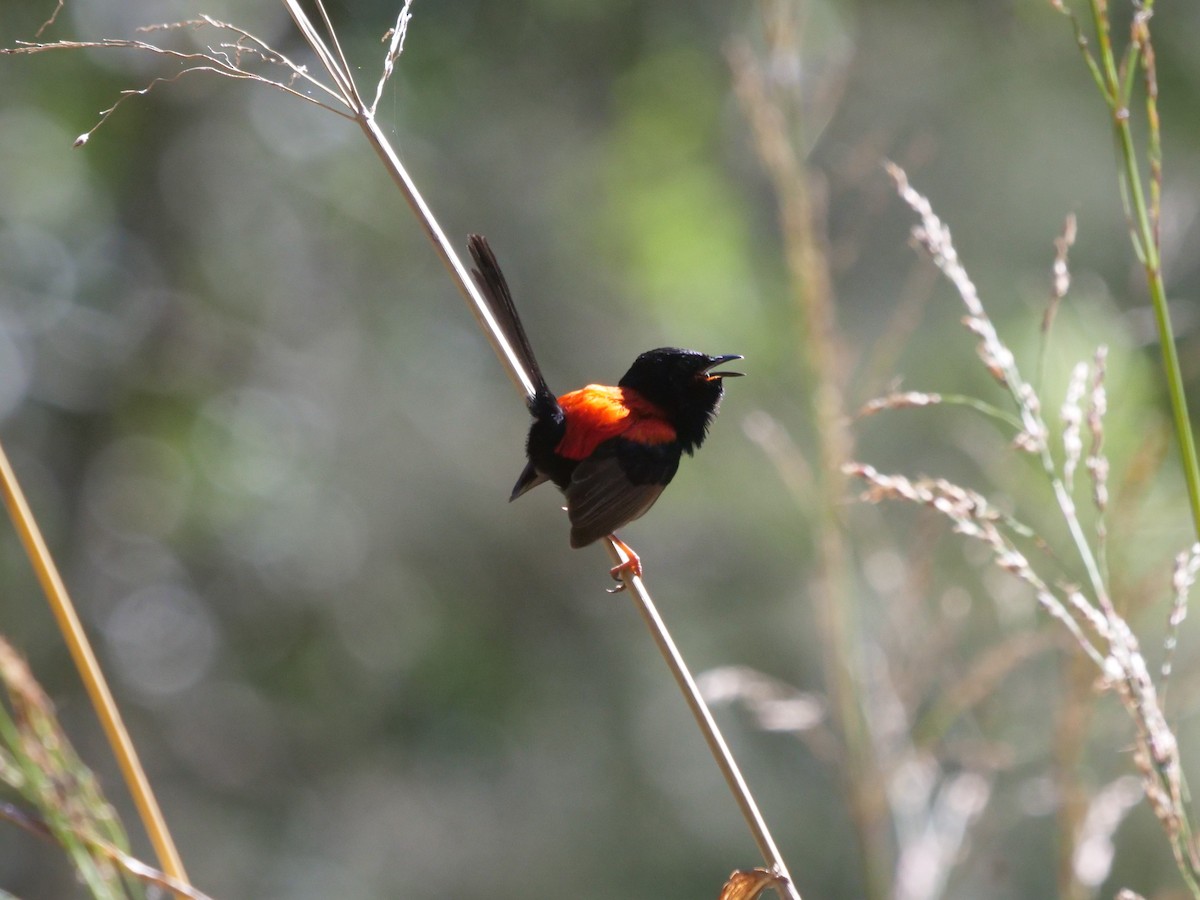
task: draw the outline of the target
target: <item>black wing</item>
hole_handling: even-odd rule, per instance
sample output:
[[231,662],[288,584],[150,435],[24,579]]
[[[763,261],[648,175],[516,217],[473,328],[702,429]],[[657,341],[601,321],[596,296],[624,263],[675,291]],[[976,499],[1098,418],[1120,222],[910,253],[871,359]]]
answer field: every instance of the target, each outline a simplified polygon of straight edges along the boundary
[[600,445],[591,457],[578,463],[564,491],[572,527],[570,541],[572,547],[582,547],[614,532],[626,524],[640,517],[652,507],[677,470],[681,453],[675,444],[648,446],[621,439],[615,439]]

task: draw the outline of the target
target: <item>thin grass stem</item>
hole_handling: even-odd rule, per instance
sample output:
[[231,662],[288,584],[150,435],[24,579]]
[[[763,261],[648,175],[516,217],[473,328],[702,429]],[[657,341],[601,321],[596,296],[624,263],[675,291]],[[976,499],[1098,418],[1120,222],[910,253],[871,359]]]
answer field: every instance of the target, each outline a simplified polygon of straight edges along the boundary
[[488,339],[514,385],[528,397],[534,396],[535,388],[531,374],[525,370],[513,348],[501,330],[488,304],[481,295],[459,257],[396,153],[373,117],[364,114],[359,116],[358,123],[390,175],[399,188],[460,292],[467,301],[472,313]]
[[[783,858],[728,746],[686,664],[641,579],[627,570],[623,570],[623,584],[636,606],[679,687],[734,798],[768,867],[781,879],[790,900],[800,900],[800,895],[792,882]],[[611,539],[607,544],[611,556],[618,565],[626,564],[629,559]]]
[[[525,371],[520,359],[501,330],[491,311],[399,157],[375,119],[372,108],[365,104],[354,83],[353,75],[340,52],[335,56],[297,0],[282,0],[301,33],[337,85],[365,136],[404,197],[485,334],[513,383],[529,398],[536,392],[532,375]],[[325,24],[336,46],[337,42],[323,4],[318,3]]]
[[[491,311],[396,152],[378,126],[371,107],[367,107],[358,94],[348,67],[343,71],[295,0],[282,0],[338,85],[346,85],[347,100],[354,108],[358,124],[410,207],[451,277],[459,289],[515,386],[530,398],[535,392],[534,382],[500,328]],[[688,669],[640,579],[626,574],[625,583],[655,641],[674,676],[716,762],[729,786],[764,859],[778,877],[791,900],[802,900],[791,881],[782,857],[738,767]],[[626,561],[621,551],[610,541],[610,551],[618,563]],[[333,31],[322,6],[327,30]]]
[[4,450],[0,444],[0,492],[40,583],[110,745],[163,871],[168,876],[186,884],[188,880],[182,861],[113,697],[77,613]]

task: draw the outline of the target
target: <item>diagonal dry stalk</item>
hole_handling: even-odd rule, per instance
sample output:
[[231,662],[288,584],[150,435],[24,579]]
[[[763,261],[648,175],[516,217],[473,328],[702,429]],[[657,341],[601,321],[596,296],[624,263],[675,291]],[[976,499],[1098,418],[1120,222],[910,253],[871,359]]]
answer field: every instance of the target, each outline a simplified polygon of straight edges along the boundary
[[334,84],[338,98],[360,128],[405,199],[492,346],[510,379],[529,398],[535,393],[534,383],[496,322],[489,307],[391,144],[378,126],[375,116],[375,107],[394,68],[395,57],[402,47],[410,16],[411,0],[406,1],[391,32],[391,39],[375,94],[375,101],[369,106],[363,99],[355,83],[352,69],[343,55],[323,4],[317,3],[330,41],[326,41],[297,0],[283,0],[284,6]]
[[[283,0],[298,26],[335,81],[348,86],[344,99],[355,111],[356,121],[406,199],[468,303],[508,373],[527,398],[534,395],[532,374],[526,372],[446,237],[399,158],[375,122],[374,105],[364,105],[353,83],[352,72],[337,48],[336,57],[294,0]],[[790,897],[799,898],[782,857],[733,758],[711,714],[641,579],[625,570],[623,580],[667,664],[671,670],[768,866],[779,876]],[[393,48],[402,45],[402,38],[393,40],[376,95],[376,104],[393,62]],[[618,545],[609,541],[609,552],[618,563],[626,561]],[[407,24],[406,11],[402,13],[394,34],[401,33]],[[326,31],[335,35],[326,19]]]
[[[778,890],[784,890],[792,900],[800,900],[800,896],[791,879],[783,858],[729,748],[722,735],[702,694],[641,579],[624,569],[623,582],[679,687],[723,776],[730,788],[760,852],[774,877],[773,886]],[[614,562],[621,566],[629,559],[619,546],[610,541],[608,546]]]
[[[186,74],[207,74],[269,85],[356,122],[404,197],[514,384],[528,398],[534,394],[534,384],[463,264],[393,147],[376,122],[375,111],[403,47],[409,21],[411,0],[406,0],[386,38],[388,45],[371,103],[365,101],[323,3],[317,0],[319,27],[297,0],[281,0],[329,79],[328,84],[245,30],[211,18],[152,27],[149,32],[206,26],[234,37],[198,53],[181,53],[141,40],[112,40],[85,42],[26,43],[0,53],[29,53],[90,48],[132,49],[171,58],[184,65],[174,76],[154,79],[145,89],[124,92],[113,106],[101,113],[100,121],[75,144],[81,147],[125,99],[145,94],[155,86],[176,80]],[[801,900],[776,845],[739,770],[707,706],[640,578],[625,572],[624,583],[673,674],[771,872],[772,886],[794,900]],[[287,80],[260,73],[255,67],[262,65],[287,74]],[[621,550],[610,541],[609,551],[618,562],[624,559]]]

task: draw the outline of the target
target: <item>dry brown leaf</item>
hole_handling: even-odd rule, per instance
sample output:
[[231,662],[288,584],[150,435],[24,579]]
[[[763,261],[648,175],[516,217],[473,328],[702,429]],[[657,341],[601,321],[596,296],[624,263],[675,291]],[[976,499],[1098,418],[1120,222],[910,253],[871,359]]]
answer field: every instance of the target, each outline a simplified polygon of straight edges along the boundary
[[786,897],[785,879],[770,870],[761,867],[748,870],[735,870],[725,884],[719,896],[719,900],[757,900],[768,890],[775,890],[780,897]]

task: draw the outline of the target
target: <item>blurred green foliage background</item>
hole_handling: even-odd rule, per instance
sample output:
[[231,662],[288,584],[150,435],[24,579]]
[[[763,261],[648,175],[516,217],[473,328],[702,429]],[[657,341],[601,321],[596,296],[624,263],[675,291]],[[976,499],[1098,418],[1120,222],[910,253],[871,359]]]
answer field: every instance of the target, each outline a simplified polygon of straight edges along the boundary
[[[629,601],[605,595],[607,558],[599,547],[570,552],[557,495],[545,488],[509,507],[505,498],[522,465],[526,412],[402,201],[353,125],[262,86],[193,75],[126,102],[81,150],[71,145],[120,94],[173,71],[165,60],[122,50],[0,58],[0,433],[100,651],[195,884],[220,898],[715,897],[729,870],[759,863],[734,806]],[[818,705],[825,689],[811,601],[813,544],[826,527],[805,501],[815,440],[799,313],[785,263],[774,198],[733,90],[725,50],[740,40],[762,50],[761,3],[417,0],[406,47],[379,116],[448,234],[490,236],[553,388],[617,379],[638,352],[664,343],[748,357],[709,440],[651,515],[623,534],[644,556],[649,585],[693,668],[753,667]],[[1023,365],[1032,372],[1054,246],[1066,212],[1079,216],[1073,288],[1049,349],[1046,409],[1056,409],[1069,368],[1101,340],[1112,346],[1109,445],[1129,498],[1111,523],[1114,581],[1145,605],[1148,655],[1158,660],[1171,559],[1189,540],[1141,278],[1126,237],[1108,121],[1064,20],[1043,0],[807,0],[803,52],[767,60],[767,73],[794,93],[828,242],[850,410],[892,384],[1003,399],[974,356],[957,301],[906,244],[912,216],[894,196],[880,163],[896,159],[954,229],[958,249]],[[860,508],[847,494],[860,672],[869,721],[920,711],[1005,635],[1045,627],[1028,594],[920,510]],[[894,896],[1057,897],[1053,733],[1066,650],[1034,654],[949,727],[937,750],[945,766],[987,770],[989,797],[939,888]],[[863,896],[862,863],[829,736],[768,729],[737,704],[718,713],[806,899]],[[1155,17],[1167,173],[1162,233],[1186,376],[1196,389],[1200,144],[1200,10],[1169,3]],[[892,413],[856,425],[857,455],[886,470],[947,476],[998,496],[1054,542],[1049,496],[995,427],[958,408]],[[109,756],[15,537],[0,529],[1,628],[30,658],[72,736],[136,831]],[[137,25],[210,15],[235,22],[300,60],[307,55],[277,4],[68,0],[48,38],[130,37]],[[1154,897],[1179,888],[1159,827],[1143,805],[1122,826],[1101,897],[1126,884]],[[56,850],[0,824],[0,887],[30,900],[72,896],[71,874]],[[1092,792],[1128,771],[1128,727],[1110,699],[1099,701],[1077,772]],[[396,3],[358,2],[330,6],[348,54],[372,87]],[[1194,642],[1185,631],[1173,693],[1185,761],[1196,757]],[[53,2],[0,7],[0,45],[31,38]]]

